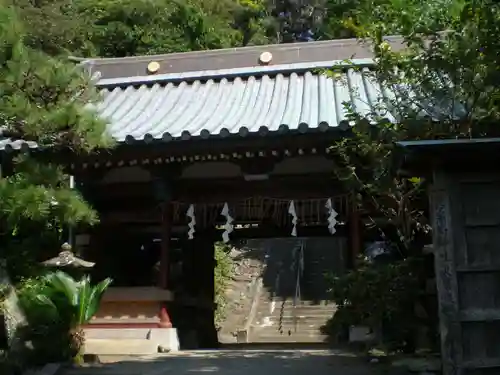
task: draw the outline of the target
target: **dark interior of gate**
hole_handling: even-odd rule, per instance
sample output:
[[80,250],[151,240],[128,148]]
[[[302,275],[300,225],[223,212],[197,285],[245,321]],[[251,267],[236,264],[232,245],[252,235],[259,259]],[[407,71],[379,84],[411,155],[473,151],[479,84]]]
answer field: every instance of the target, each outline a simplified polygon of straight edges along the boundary
[[[306,341],[317,342],[324,338],[320,335],[300,328],[301,306],[322,306],[321,312],[333,313],[333,306],[327,306],[326,273],[341,273],[351,266],[353,258],[359,250],[359,228],[358,217],[350,195],[334,177],[334,163],[328,154],[328,144],[333,141],[319,134],[314,142],[304,143],[304,135],[299,143],[292,137],[271,148],[259,149],[255,141],[247,150],[235,149],[224,153],[231,158],[216,157],[215,153],[203,155],[193,147],[186,151],[187,156],[174,163],[156,163],[153,157],[137,156],[142,151],[126,152],[130,160],[120,161],[114,168],[91,168],[91,163],[78,171],[81,190],[100,212],[101,223],[90,231],[89,242],[85,248],[85,258],[96,262],[93,278],[113,277],[113,288],[126,288],[131,294],[154,287],[172,292],[172,297],[164,301],[172,326],[178,329],[181,346],[207,348],[219,345],[214,322],[214,243],[222,240],[227,218],[221,214],[226,204],[233,220],[229,244],[244,251],[245,256],[262,261],[260,301],[251,322],[246,322],[252,333],[252,341]],[[138,295],[135,302],[127,303],[127,308],[136,312],[120,313],[117,300],[110,303],[106,314],[97,317],[96,324],[108,324],[110,316],[120,315],[120,326],[132,327],[153,323],[155,316],[152,308],[147,312],[145,297]],[[192,204],[196,225],[191,239],[188,234],[191,217],[187,214]],[[333,209],[336,215],[335,234],[328,229],[328,218]],[[294,205],[295,215],[290,214],[291,201]],[[310,307],[312,316],[320,310]]]

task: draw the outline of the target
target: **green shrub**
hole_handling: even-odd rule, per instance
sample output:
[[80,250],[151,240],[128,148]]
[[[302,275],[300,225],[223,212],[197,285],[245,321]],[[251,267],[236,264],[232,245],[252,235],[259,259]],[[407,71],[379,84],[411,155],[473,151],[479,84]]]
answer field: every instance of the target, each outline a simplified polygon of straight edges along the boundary
[[222,322],[225,316],[227,301],[226,292],[234,272],[234,268],[232,259],[230,256],[231,247],[223,242],[219,242],[215,244],[215,255],[216,265],[214,271],[214,287],[215,303],[218,305],[215,313],[215,322],[217,326]]
[[107,279],[96,285],[92,286],[88,276],[78,281],[61,271],[57,271],[38,279],[26,281],[19,293],[20,305],[26,316],[27,324],[22,331],[22,341],[31,342],[32,349],[25,353],[26,360],[33,365],[41,365],[51,362],[63,362],[72,360],[79,356],[84,342],[83,332],[81,326],[89,321],[97,311],[102,297],[111,280]]
[[331,297],[337,303],[338,308],[332,320],[328,323],[327,328],[328,334],[337,335],[344,326],[361,325],[375,328],[382,327],[382,341],[390,349],[401,349],[409,345],[418,321],[415,312],[415,305],[422,289],[422,261],[410,258],[389,264],[378,264],[362,263],[359,268],[339,277],[331,278]]

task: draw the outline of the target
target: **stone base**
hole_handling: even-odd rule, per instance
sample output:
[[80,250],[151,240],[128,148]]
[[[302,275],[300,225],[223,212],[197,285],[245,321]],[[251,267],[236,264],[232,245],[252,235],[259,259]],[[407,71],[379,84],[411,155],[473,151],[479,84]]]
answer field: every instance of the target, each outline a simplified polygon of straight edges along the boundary
[[174,352],[179,351],[179,341],[176,328],[88,328],[84,329],[86,338],[84,354],[109,355],[143,355],[154,354],[160,352]]

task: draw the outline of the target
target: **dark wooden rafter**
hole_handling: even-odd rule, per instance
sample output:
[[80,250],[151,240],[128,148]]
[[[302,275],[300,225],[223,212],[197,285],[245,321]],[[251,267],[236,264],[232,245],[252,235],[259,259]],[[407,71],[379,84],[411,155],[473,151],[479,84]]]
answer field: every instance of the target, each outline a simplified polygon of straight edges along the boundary
[[240,161],[248,166],[245,160],[257,161],[263,159],[279,161],[284,158],[308,155],[329,155],[331,147],[339,137],[337,133],[326,132],[328,133],[318,133],[295,135],[240,138],[216,139],[209,141],[184,141],[165,143],[157,142],[149,144],[127,145],[122,145],[110,150],[103,150],[95,154],[78,157],[69,154],[62,156],[69,165],[69,169],[76,174],[89,169],[95,168],[108,170],[112,168],[130,166],[152,167],[177,164],[188,165],[196,162],[213,161]]
[[[321,198],[326,196],[346,193],[343,189],[342,184],[331,175],[319,174],[310,174],[306,175],[282,176],[272,176],[269,180],[246,182],[243,177],[235,178],[203,179],[187,179],[175,180],[172,188],[173,199],[177,201],[183,201],[191,203],[209,203],[218,202],[230,199],[245,198],[251,196],[270,196],[283,199],[298,199]],[[148,201],[152,198],[153,188],[151,182],[130,182],[126,184],[92,184],[90,180],[87,184],[90,191],[92,188],[92,201],[99,205],[109,205],[116,201],[126,200],[129,205],[134,200]],[[169,168],[161,172],[166,176],[170,176]]]

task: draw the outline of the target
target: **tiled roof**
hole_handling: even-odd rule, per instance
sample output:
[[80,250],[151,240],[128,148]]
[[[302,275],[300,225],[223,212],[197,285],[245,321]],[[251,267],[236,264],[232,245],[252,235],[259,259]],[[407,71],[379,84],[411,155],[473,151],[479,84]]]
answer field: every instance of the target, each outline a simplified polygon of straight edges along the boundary
[[25,150],[37,148],[37,144],[35,142],[19,140],[13,140],[9,138],[5,137],[2,137],[2,130],[0,127],[0,151],[6,150],[18,150],[22,149]]
[[[380,94],[380,88],[364,73],[373,62],[369,59],[358,59],[351,62],[357,65],[355,69],[344,62],[333,61],[265,66],[136,77],[102,79],[98,82],[103,98],[97,107],[99,114],[109,120],[108,131],[118,142],[133,141],[157,141],[185,140],[193,138],[226,137],[232,135],[244,137],[253,133],[263,135],[270,133],[321,131],[348,125],[344,103],[350,103],[358,113],[367,114],[371,112]],[[344,72],[340,78],[330,78],[317,70],[344,63]],[[23,141],[0,140],[0,149],[10,148],[19,149]]]
[[[205,51],[176,54],[108,59],[95,59],[81,63],[92,74],[101,76],[98,84],[104,97],[97,108],[99,113],[109,121],[108,131],[118,142],[133,141],[166,141],[181,139],[219,137],[288,132],[325,131],[347,125],[345,102],[350,103],[358,113],[366,114],[371,112],[380,94],[379,89],[366,75],[343,61],[354,55],[353,64],[368,69],[373,64],[370,48],[353,39],[283,45],[249,47],[214,51]],[[0,133],[0,150],[8,149],[33,148],[36,144],[2,139]],[[317,69],[331,67],[340,63],[345,65],[342,77],[334,79],[321,74]],[[258,64],[260,52],[272,52],[272,65],[264,66]],[[156,75],[147,75],[146,68],[150,61],[158,62],[160,68]],[[402,48],[401,40],[396,37],[389,37],[389,42],[396,48]]]
[[[367,114],[373,111],[373,104],[377,102],[380,90],[363,72],[352,68],[347,68],[342,78],[330,78],[313,69],[330,67],[336,62],[325,62],[313,64],[290,64],[250,70],[239,69],[156,76],[153,82],[135,77],[125,84],[122,79],[120,83],[109,80],[101,80],[103,100],[98,107],[98,112],[109,121],[109,132],[119,142],[139,140],[150,141],[156,140],[169,141],[177,139],[186,140],[194,137],[207,138],[214,136],[226,137],[231,135],[246,136],[253,133],[263,135],[274,132],[306,132],[312,130],[326,131],[331,128],[347,125],[347,113],[343,103],[351,103],[358,113]],[[370,61],[363,60],[356,63],[365,64]]]

